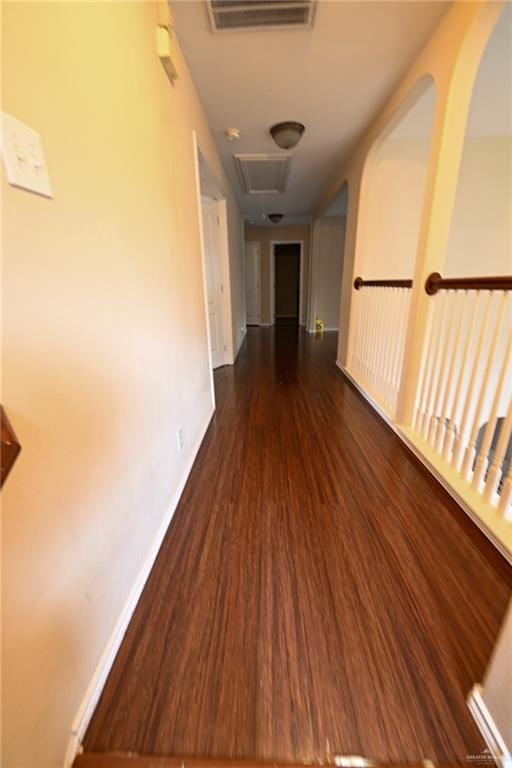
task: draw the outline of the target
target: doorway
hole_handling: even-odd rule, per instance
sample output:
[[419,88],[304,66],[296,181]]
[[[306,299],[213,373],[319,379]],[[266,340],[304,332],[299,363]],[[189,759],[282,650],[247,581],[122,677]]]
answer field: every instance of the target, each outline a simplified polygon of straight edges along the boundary
[[[200,236],[201,242],[204,301],[207,324],[208,350],[211,370],[234,362],[234,352],[232,326],[231,293],[226,198],[222,189],[199,147],[195,133],[193,134],[196,162],[196,183],[198,199]],[[210,378],[212,402],[215,403],[213,373]]]
[[271,249],[271,273],[273,277],[271,284],[271,308],[272,324],[279,325],[298,326],[301,320],[302,300],[302,250],[303,244],[299,242],[273,242]]

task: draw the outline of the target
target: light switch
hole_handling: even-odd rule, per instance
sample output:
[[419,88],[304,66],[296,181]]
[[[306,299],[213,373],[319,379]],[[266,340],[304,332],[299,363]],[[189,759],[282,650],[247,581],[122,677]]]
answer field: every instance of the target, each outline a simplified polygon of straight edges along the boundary
[[1,150],[6,171],[7,179],[10,184],[36,193],[48,197],[53,197],[52,190],[46,166],[41,139],[38,133],[6,113],[2,113]]

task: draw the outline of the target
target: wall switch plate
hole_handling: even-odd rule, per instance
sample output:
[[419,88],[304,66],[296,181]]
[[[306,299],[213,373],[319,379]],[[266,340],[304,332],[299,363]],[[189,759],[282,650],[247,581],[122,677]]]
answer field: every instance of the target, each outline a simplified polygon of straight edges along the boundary
[[36,193],[46,197],[53,197],[52,190],[46,166],[41,139],[38,133],[6,113],[1,113],[1,151],[5,166],[7,179],[10,184]]

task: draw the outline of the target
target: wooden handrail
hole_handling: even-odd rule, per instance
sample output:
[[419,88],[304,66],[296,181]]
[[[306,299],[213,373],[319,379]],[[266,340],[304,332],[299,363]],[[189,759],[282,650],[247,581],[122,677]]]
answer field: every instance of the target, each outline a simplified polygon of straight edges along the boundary
[[353,284],[354,288],[358,290],[362,287],[368,286],[369,287],[382,287],[405,288],[412,288],[413,284],[412,279],[391,279],[365,280],[360,277],[356,277]]
[[0,487],[2,487],[11,470],[14,463],[18,455],[21,450],[21,446],[3,408],[0,404],[0,418],[1,440],[1,456]]
[[512,290],[512,276],[484,276],[460,278],[444,278],[438,273],[434,272],[429,275],[425,283],[425,290],[427,294],[434,295],[440,290]]

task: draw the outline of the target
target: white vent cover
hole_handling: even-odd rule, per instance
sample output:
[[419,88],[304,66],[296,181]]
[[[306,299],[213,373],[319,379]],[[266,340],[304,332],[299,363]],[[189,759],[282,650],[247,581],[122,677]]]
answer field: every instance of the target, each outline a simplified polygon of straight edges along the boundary
[[294,27],[311,28],[313,24],[317,0],[206,0],[212,25],[214,31],[241,29],[245,28]]
[[292,155],[283,155],[247,154],[233,156],[242,191],[249,194],[268,193],[283,193],[286,187],[292,158]]

